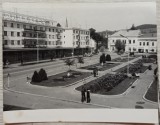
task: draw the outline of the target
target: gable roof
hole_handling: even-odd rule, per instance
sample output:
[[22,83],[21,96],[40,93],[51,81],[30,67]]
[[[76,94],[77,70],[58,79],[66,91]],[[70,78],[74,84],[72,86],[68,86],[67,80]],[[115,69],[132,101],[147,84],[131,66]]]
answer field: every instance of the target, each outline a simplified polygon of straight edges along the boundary
[[122,30],[118,31],[109,37],[122,37],[119,35],[122,35],[126,37],[138,37],[142,35],[140,30]]

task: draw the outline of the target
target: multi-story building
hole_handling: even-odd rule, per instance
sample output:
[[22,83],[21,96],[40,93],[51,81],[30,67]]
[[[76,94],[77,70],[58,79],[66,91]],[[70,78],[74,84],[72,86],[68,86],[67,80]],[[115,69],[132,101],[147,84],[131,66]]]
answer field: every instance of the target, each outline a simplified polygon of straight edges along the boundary
[[109,46],[109,51],[116,51],[115,45],[116,41],[120,41],[124,43],[125,45],[125,51],[135,52],[144,53],[142,52],[150,53],[154,53],[152,52],[156,53],[157,51],[157,38],[155,32],[154,34],[150,33],[142,34],[143,33],[139,30],[122,30],[118,31],[109,37],[108,48]]
[[[82,29],[76,28],[65,28],[61,27],[61,25],[55,21],[31,16],[4,11],[3,14],[3,50],[4,58],[8,60],[12,63],[18,62],[22,60],[25,61],[29,61],[36,60],[37,56],[37,49],[39,53],[39,59],[47,59],[52,57],[50,56],[58,57],[71,56],[73,54],[85,54],[83,53],[87,52],[88,48],[92,48],[90,41],[90,34],[89,30]],[[74,49],[74,53],[73,53],[73,47]]]

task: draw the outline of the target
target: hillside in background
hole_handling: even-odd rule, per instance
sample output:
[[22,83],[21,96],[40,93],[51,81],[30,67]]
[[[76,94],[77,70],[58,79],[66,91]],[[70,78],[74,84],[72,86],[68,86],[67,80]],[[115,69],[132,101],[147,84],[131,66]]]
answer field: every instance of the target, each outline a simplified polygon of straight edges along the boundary
[[157,25],[155,24],[144,24],[142,25],[137,26],[134,28],[139,29],[144,29],[153,28],[157,28]]

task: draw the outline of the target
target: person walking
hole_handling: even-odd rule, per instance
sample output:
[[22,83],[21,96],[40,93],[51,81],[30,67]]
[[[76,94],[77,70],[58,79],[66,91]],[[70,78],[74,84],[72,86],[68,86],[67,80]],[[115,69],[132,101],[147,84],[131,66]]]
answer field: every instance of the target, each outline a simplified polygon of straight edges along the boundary
[[86,101],[86,96],[85,95],[86,91],[84,87],[82,87],[81,92],[81,102],[84,103],[82,102]]
[[90,91],[91,90],[87,89],[87,103],[90,103],[91,100],[90,95]]

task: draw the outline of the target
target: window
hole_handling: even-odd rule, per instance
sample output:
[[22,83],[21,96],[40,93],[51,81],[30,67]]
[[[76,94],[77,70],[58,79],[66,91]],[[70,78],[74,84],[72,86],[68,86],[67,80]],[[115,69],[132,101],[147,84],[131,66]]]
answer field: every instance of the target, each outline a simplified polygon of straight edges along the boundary
[[114,44],[114,39],[113,42]]
[[14,40],[11,40],[11,45],[14,45]]
[[7,27],[7,22],[4,22],[4,27]]
[[20,32],[17,32],[17,36],[20,36]]
[[147,46],[149,46],[149,42],[147,42]]
[[133,40],[133,44],[135,44],[135,40]]
[[52,28],[52,32],[55,32],[54,28],[53,30]]
[[154,42],[152,42],[152,46],[154,46]]
[[43,29],[43,27],[40,27],[41,32]]
[[7,36],[7,31],[4,31],[4,36]]
[[14,32],[11,32],[11,36],[14,36]]
[[23,25],[23,28],[26,28],[26,25]]
[[30,26],[30,29],[32,29],[32,26]]
[[14,27],[13,23],[11,23],[11,27]]
[[139,44],[141,47],[141,42]]
[[131,44],[131,40],[129,40],[129,44]]
[[4,45],[8,45],[8,41],[6,39],[4,42]]
[[51,32],[51,29],[49,27],[49,32]]
[[20,24],[17,24],[17,28],[20,28]]
[[17,45],[20,45],[20,40],[18,40],[17,43]]
[[51,35],[49,35],[49,40],[51,37]]
[[145,46],[145,42],[143,42],[143,46]]

